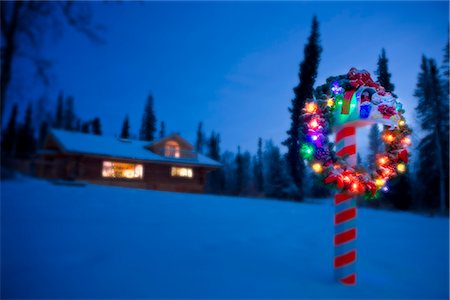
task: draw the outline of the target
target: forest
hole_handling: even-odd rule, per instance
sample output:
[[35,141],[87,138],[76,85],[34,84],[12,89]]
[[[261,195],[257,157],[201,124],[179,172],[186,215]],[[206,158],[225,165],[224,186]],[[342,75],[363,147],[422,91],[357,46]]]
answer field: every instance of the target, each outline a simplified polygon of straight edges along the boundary
[[[282,145],[275,144],[270,137],[254,137],[257,148],[256,154],[241,150],[239,146],[235,149],[222,149],[220,132],[216,130],[209,133],[205,132],[202,121],[198,123],[197,136],[195,143],[196,151],[223,163],[223,168],[208,174],[206,193],[303,201],[308,198],[326,198],[332,195],[332,190],[326,188],[319,178],[307,168],[300,152],[304,121],[300,114],[306,102],[315,96],[316,79],[323,49],[321,45],[319,21],[313,17],[310,34],[304,47],[303,58],[300,62],[298,76],[298,85],[293,88],[293,97],[289,106],[291,122]],[[54,3],[36,2],[21,6],[21,2],[8,3],[2,2],[2,66],[2,77],[1,94],[3,127],[1,136],[2,176],[7,176],[5,171],[12,168],[15,160],[30,160],[41,147],[49,128],[56,128],[98,135],[102,135],[102,124],[100,118],[86,119],[75,112],[76,100],[62,91],[55,102],[56,106],[51,111],[41,111],[37,101],[25,108],[15,103],[10,115],[4,116],[4,103],[8,102],[7,92],[14,69],[12,68],[13,58],[19,54],[17,43],[24,40],[30,42],[41,34],[42,27],[26,33],[19,22],[29,25],[39,21],[32,16],[45,18],[49,15],[69,24],[93,40],[99,39],[91,26],[89,18],[74,12],[71,2],[61,2],[61,7],[56,7]],[[378,208],[421,211],[431,213],[447,213],[449,208],[449,73],[448,62],[449,48],[448,43],[443,48],[443,58],[422,57],[415,89],[417,124],[423,134],[419,143],[412,146],[415,159],[407,171],[390,182],[389,190],[382,193],[377,200],[360,200],[361,205]],[[166,136],[166,122],[158,120],[153,107],[156,100],[150,93],[142,106],[142,121],[138,133],[130,132],[130,121],[128,115],[124,115],[121,131],[116,134],[122,138],[150,141]],[[375,80],[395,96],[395,82],[391,82],[387,51],[380,48],[376,70],[372,70],[376,76]],[[369,155],[365,157],[358,156],[359,163],[370,169],[374,167],[376,153],[381,151],[381,125],[371,125],[369,139]],[[42,61],[36,59],[35,66],[39,70]],[[24,119],[18,119],[21,110],[25,110]]]

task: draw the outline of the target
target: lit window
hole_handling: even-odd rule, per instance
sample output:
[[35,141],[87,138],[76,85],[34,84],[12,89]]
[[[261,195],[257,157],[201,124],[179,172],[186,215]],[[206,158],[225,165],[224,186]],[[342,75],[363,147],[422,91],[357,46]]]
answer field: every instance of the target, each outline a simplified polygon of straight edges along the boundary
[[167,142],[166,142],[164,150],[164,155],[170,157],[174,157],[179,158],[180,156],[180,148],[177,142],[173,141],[169,141]]
[[183,177],[192,178],[193,176],[193,172],[192,168],[186,168],[172,167],[171,170],[171,176],[174,177]]
[[141,179],[143,178],[143,165],[139,164],[119,163],[119,162],[103,161],[102,177],[120,178]]

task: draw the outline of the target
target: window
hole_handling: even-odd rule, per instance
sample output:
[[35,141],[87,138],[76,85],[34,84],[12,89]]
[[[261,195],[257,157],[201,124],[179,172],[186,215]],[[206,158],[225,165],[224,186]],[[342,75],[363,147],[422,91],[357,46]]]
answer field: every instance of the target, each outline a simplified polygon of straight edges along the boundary
[[107,161],[103,161],[103,165],[102,174],[103,177],[116,178],[143,179],[143,164],[135,164],[115,162]]
[[170,157],[174,157],[179,158],[180,156],[180,148],[177,142],[173,141],[167,141],[165,145],[164,151],[164,155]]
[[193,176],[193,170],[192,168],[188,168],[172,167],[171,170],[171,176],[174,177],[183,177],[192,178]]

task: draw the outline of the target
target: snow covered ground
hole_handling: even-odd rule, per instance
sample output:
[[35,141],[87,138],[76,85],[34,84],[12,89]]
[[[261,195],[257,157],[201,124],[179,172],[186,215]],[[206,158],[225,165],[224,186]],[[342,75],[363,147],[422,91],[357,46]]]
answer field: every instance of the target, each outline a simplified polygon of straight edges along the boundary
[[333,281],[332,260],[333,208],[329,200],[319,204],[304,204],[276,201],[138,190],[89,185],[82,187],[54,185],[45,181],[26,178],[1,182],[1,298],[342,298],[423,298],[449,298],[449,218],[429,217],[405,213],[360,209],[358,219],[358,285],[354,287],[340,286]]

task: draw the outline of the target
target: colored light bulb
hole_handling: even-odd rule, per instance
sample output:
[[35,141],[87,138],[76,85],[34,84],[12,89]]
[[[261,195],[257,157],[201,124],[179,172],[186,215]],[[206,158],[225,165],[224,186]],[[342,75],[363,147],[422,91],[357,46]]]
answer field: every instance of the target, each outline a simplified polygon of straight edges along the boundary
[[313,158],[314,150],[313,146],[309,144],[305,143],[306,144],[302,144],[300,151],[301,155],[306,159],[309,160]]
[[380,187],[384,186],[385,182],[385,180],[378,178],[380,179],[376,179],[375,182],[376,186],[380,188]]
[[319,127],[319,123],[318,123],[317,119],[313,119],[310,123],[310,127],[314,129]]
[[316,135],[312,135],[311,138],[312,141],[316,141],[318,138],[318,136]]
[[408,137],[406,137],[402,139],[402,144],[407,145],[407,146],[411,145],[411,139]]
[[401,163],[397,165],[397,169],[399,173],[404,173],[406,170],[406,165],[402,163]]
[[327,101],[327,106],[332,107],[334,104],[334,100],[331,98],[330,97]]
[[384,140],[390,143],[394,141],[395,140],[395,136],[391,134],[387,134],[383,136]]
[[378,161],[380,165],[384,165],[388,162],[388,158],[386,157],[381,157]]
[[306,111],[309,113],[315,113],[317,110],[317,105],[313,102],[309,102],[311,103],[306,103]]
[[317,173],[323,172],[322,171],[323,169],[321,164],[319,163],[314,163],[312,166],[313,171]]

